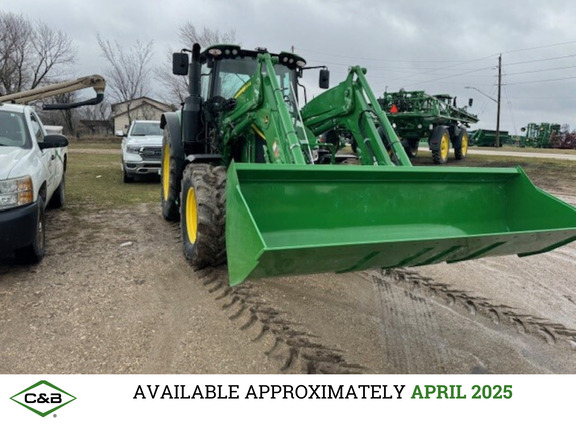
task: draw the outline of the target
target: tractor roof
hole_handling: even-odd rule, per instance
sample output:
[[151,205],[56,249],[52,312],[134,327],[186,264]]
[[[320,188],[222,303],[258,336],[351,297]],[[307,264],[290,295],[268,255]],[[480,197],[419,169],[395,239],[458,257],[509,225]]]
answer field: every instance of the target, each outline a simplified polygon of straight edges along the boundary
[[[200,62],[204,62],[208,60],[215,60],[241,58],[251,57],[256,58],[259,54],[268,53],[267,49],[259,47],[254,50],[246,50],[237,45],[223,44],[213,45],[205,49],[200,55]],[[280,52],[279,54],[269,53],[272,57],[277,57],[280,64],[284,64],[291,69],[302,68],[306,66],[306,61],[301,57],[293,53],[285,52]]]

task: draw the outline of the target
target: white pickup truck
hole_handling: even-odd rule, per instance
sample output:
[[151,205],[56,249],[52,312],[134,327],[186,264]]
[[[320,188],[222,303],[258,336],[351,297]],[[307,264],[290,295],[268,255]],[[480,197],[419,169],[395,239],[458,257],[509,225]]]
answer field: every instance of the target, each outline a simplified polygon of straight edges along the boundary
[[63,135],[48,135],[44,126],[32,107],[26,105],[8,104],[0,104],[0,256],[6,256],[13,253],[18,261],[24,263],[36,263],[41,261],[45,252],[45,210],[48,204],[54,207],[64,206],[65,196],[65,178],[68,140]]

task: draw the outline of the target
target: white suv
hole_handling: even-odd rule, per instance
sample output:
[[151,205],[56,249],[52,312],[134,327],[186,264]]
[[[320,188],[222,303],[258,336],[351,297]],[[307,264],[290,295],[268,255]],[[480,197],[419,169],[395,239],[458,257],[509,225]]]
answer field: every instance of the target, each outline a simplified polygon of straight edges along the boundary
[[122,163],[123,179],[125,183],[133,182],[136,175],[159,174],[161,163],[161,155],[163,131],[160,127],[160,122],[151,120],[135,120],[131,124],[127,134],[117,130],[116,135],[124,138],[122,142]]

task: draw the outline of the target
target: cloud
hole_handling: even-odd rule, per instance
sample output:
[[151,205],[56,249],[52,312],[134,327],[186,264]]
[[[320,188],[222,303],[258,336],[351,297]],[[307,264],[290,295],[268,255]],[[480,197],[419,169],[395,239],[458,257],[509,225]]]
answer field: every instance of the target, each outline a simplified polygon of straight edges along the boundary
[[11,11],[24,14],[33,19],[41,19],[67,32],[79,48],[79,73],[102,73],[103,63],[96,40],[96,32],[105,38],[133,44],[135,40],[154,41],[157,65],[165,65],[167,49],[179,49],[178,27],[188,21],[199,27],[213,28],[225,32],[235,29],[238,41],[248,48],[264,46],[273,51],[289,50],[293,47],[312,64],[326,64],[332,71],[332,84],[344,79],[349,65],[359,64],[368,68],[367,77],[377,93],[402,87],[412,90],[421,89],[431,93],[455,94],[461,102],[471,97],[476,100],[471,111],[480,114],[482,128],[495,128],[496,104],[468,86],[476,87],[491,95],[495,95],[497,56],[502,53],[505,89],[502,93],[502,128],[512,131],[530,122],[550,121],[575,124],[573,99],[566,97],[576,93],[576,72],[576,57],[560,57],[576,54],[576,28],[571,21],[576,14],[576,4],[557,0],[545,2],[531,0],[519,2],[452,0],[442,2],[400,1],[289,0],[263,1],[203,0],[148,2],[104,0],[96,2],[22,0],[11,4]]

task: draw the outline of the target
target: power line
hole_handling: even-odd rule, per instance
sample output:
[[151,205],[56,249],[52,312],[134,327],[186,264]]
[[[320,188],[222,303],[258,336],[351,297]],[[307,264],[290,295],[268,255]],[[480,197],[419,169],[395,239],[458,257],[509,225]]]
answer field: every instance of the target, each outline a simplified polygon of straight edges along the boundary
[[576,68],[576,66],[564,66],[566,67],[549,68],[536,70],[520,72],[507,73],[503,74],[507,76],[515,75],[526,74],[542,72],[548,71],[561,70],[567,69]]
[[576,54],[571,54],[569,55],[561,56],[557,57],[553,57],[544,59],[532,60],[517,62],[511,63],[507,63],[506,66],[512,66],[522,64],[534,63],[560,59],[571,58],[576,57]]
[[537,83],[550,82],[568,80],[572,79],[576,79],[576,76],[572,76],[568,77],[551,79],[538,80],[519,82],[506,84],[506,86],[519,85],[530,84]]

